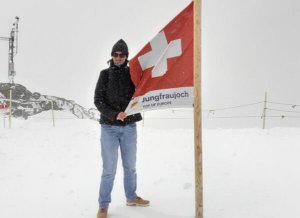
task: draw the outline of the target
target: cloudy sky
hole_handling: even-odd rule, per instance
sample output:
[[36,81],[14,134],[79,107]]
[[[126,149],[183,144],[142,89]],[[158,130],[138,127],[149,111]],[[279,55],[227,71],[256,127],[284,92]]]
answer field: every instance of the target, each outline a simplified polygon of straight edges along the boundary
[[[131,58],[149,41],[153,38],[158,31],[191,2],[190,0],[131,0],[127,1],[115,0],[87,0],[83,1],[59,0],[1,0],[0,15],[0,37],[8,36],[16,15],[20,17],[19,28],[19,52],[15,59],[17,75],[14,82],[25,85],[29,90],[74,100],[85,107],[93,107],[93,92],[100,70],[107,67],[106,62],[110,57],[111,46],[121,37],[128,43]],[[202,25],[202,53],[203,59],[202,82],[203,108],[211,108],[262,101],[266,90],[270,99],[276,101],[300,104],[299,94],[300,90],[300,2],[296,0],[203,0]],[[8,43],[0,40],[0,82],[7,82],[7,63]]]

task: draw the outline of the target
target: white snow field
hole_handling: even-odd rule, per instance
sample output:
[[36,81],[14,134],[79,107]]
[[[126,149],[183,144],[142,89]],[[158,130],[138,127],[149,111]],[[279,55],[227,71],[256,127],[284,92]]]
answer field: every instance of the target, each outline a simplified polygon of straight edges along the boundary
[[[99,125],[96,121],[76,119],[62,112],[55,115],[69,119],[57,119],[54,128],[51,119],[43,119],[43,117],[51,117],[49,113],[44,113],[27,120],[21,120],[13,119],[12,129],[4,128],[0,119],[0,218],[95,218],[98,207],[97,199],[101,172],[101,165],[99,141],[100,134]],[[252,128],[254,129],[203,129],[203,170],[204,192],[204,218],[300,218],[300,212],[300,144],[300,129],[294,128],[274,128],[265,130]],[[167,120],[162,120],[163,124],[152,126],[140,122],[138,126],[138,160],[137,164],[138,182],[138,194],[144,198],[151,200],[151,206],[144,208],[126,206],[122,182],[122,169],[120,160],[112,196],[112,202],[109,209],[109,218],[194,218],[194,148],[192,123],[180,129],[181,124],[168,128],[166,124]]]

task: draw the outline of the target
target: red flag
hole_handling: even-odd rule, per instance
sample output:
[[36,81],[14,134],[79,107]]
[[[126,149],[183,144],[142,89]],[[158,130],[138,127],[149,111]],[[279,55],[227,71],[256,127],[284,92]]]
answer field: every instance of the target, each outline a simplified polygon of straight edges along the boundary
[[193,26],[193,1],[181,12],[154,37],[129,63],[130,67],[131,77],[136,87],[134,95],[126,110],[127,115],[147,110],[170,107],[182,107],[191,106],[193,101]]

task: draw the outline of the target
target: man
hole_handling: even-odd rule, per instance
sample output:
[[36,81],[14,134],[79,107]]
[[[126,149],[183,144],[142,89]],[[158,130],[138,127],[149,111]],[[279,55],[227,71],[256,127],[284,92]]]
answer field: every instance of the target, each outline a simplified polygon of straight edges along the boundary
[[124,188],[128,206],[148,206],[150,202],[137,196],[136,191],[137,180],[136,175],[136,149],[137,139],[136,122],[142,119],[141,114],[136,114],[128,116],[124,112],[135,91],[135,87],[130,76],[130,70],[128,66],[128,47],[124,40],[120,39],[113,47],[111,53],[112,58],[109,62],[110,68],[101,71],[95,90],[94,103],[101,114],[100,120],[101,128],[101,151],[103,166],[99,195],[99,210],[96,218],[106,218],[109,204],[111,201],[111,193],[117,168],[118,152],[118,148],[120,147],[124,173]]

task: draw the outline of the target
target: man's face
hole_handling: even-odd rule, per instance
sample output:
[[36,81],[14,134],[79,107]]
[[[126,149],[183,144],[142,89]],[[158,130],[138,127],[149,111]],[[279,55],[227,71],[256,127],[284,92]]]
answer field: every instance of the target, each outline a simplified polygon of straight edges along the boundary
[[118,51],[114,53],[112,57],[114,64],[119,65],[123,64],[124,63],[126,59],[126,55],[119,51]]

